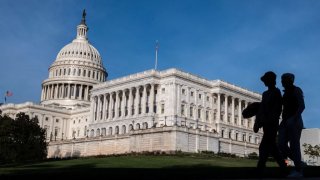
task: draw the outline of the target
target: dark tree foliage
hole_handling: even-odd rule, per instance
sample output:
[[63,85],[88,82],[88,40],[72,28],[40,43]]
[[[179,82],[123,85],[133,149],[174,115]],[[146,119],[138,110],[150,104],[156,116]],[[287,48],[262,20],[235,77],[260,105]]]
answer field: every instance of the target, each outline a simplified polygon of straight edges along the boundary
[[47,154],[47,144],[45,138],[45,130],[41,128],[38,124],[37,118],[30,119],[29,116],[24,113],[18,113],[15,120],[14,120],[7,116],[2,116],[0,113],[0,163],[22,162],[29,161],[33,161],[45,159]]

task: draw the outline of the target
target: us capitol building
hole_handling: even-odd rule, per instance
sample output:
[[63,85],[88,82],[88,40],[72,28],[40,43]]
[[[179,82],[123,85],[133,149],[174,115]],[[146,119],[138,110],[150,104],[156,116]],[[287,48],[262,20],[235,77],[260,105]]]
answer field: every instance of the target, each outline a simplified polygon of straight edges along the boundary
[[255,133],[251,130],[255,119],[243,119],[241,113],[248,104],[261,100],[261,95],[220,80],[208,80],[174,68],[161,71],[150,70],[111,80],[107,80],[108,73],[103,65],[101,57],[97,49],[90,44],[87,37],[88,28],[84,14],[80,23],[77,27],[77,34],[75,39],[61,49],[49,70],[49,77],[42,84],[41,103],[37,104],[29,102],[18,104],[6,104],[0,107],[3,113],[13,118],[20,112],[24,112],[31,117],[37,117],[42,128],[46,129],[46,135],[48,143],[48,157],[90,156],[104,154],[120,154],[124,153],[153,151],[170,152],[180,151],[185,152],[196,152],[207,151],[231,153],[241,156],[245,156],[253,152],[258,153],[258,146],[263,133]]

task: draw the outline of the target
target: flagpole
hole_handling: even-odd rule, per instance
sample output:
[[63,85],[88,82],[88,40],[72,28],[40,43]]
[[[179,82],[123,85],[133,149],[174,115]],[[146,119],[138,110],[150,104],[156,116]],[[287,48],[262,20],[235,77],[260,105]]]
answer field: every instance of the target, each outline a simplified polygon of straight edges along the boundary
[[155,59],[155,70],[157,70],[157,66],[158,56],[158,40],[156,40],[156,46]]

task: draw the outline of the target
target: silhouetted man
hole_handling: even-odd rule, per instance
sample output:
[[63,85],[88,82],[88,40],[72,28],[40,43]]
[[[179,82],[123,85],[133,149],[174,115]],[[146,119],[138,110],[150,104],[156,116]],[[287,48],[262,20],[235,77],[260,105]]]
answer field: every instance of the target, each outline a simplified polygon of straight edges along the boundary
[[256,117],[261,124],[264,132],[262,140],[259,147],[259,158],[257,166],[259,175],[262,176],[263,171],[266,165],[266,162],[270,153],[274,157],[277,162],[282,169],[284,174],[286,166],[284,159],[281,157],[279,149],[276,142],[276,139],[279,126],[279,121],[282,109],[282,101],[281,92],[276,86],[276,74],[271,71],[267,71],[261,78],[261,80],[265,85],[268,89],[263,93],[259,111]]
[[[301,160],[300,140],[301,134],[303,127],[303,121],[301,115],[305,108],[304,100],[303,95],[303,91],[298,87],[294,86],[294,75],[290,73],[286,73],[281,76],[282,82],[282,86],[284,87],[283,104],[282,123],[281,121],[279,132],[279,142],[281,154],[282,154],[284,159],[288,157],[294,161],[295,170],[290,173],[288,177],[302,177]],[[288,145],[289,142],[290,148]]]

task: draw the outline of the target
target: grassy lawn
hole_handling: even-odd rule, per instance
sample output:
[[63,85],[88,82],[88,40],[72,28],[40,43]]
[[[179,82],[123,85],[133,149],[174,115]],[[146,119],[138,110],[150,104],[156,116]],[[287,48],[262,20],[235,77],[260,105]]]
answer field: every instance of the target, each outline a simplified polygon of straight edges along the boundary
[[[140,155],[132,156],[105,157],[95,158],[96,157],[74,159],[49,161],[38,163],[20,165],[0,166],[0,177],[22,177],[31,176],[70,177],[104,177],[127,178],[139,177],[141,179],[174,179],[178,178],[195,179],[222,178],[251,178],[255,177],[254,172],[257,160],[244,159],[240,158],[234,158],[190,155],[176,156],[171,155],[167,156],[163,155],[159,156],[154,156]],[[268,168],[266,169],[265,176],[270,177],[280,177],[279,170],[274,162],[267,163]],[[320,176],[320,168],[316,167],[308,167],[305,172],[305,175],[311,177]]]

